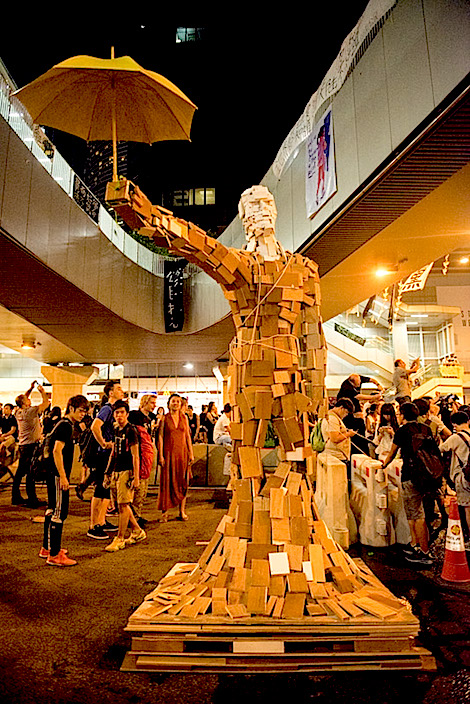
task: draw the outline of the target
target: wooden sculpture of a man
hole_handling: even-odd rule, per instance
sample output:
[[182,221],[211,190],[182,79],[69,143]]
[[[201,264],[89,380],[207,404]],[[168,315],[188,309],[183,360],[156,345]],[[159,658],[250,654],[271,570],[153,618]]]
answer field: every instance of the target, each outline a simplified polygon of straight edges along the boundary
[[108,184],[107,200],[129,225],[197,265],[219,283],[230,305],[236,332],[230,351],[230,399],[234,408],[231,430],[233,445],[232,462],[240,479],[250,478],[261,483],[264,476],[260,451],[264,447],[268,421],[272,422],[282,450],[281,457],[285,471],[311,461],[308,412],[323,414],[325,408],[324,383],[326,355],[320,315],[320,291],[318,269],[315,263],[302,255],[286,252],[275,237],[276,208],[272,194],[263,186],[254,186],[242,193],[238,210],[246,232],[247,244],[244,249],[227,247],[191,223],[172,216],[171,212],[151,204],[142,192],[128,180]]

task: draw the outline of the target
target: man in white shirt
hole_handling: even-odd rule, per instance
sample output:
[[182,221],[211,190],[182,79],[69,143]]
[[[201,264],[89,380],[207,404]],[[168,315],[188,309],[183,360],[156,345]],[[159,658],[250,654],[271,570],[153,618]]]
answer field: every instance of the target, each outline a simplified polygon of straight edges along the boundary
[[329,454],[345,462],[349,461],[351,453],[351,443],[350,438],[356,434],[356,431],[347,428],[343,422],[345,417],[354,411],[354,405],[351,399],[347,398],[339,398],[336,402],[334,407],[329,411],[327,417],[323,419],[321,428],[323,437],[326,441],[324,451]]
[[216,422],[214,429],[214,444],[228,446],[232,443],[230,431],[230,421],[231,405],[227,403],[224,406],[223,412]]
[[396,389],[395,396],[395,400],[400,404],[406,402],[411,402],[411,381],[410,376],[415,373],[416,373],[419,367],[419,358],[416,358],[408,370],[404,361],[400,359],[395,360],[394,365],[394,370],[392,378],[392,382]]

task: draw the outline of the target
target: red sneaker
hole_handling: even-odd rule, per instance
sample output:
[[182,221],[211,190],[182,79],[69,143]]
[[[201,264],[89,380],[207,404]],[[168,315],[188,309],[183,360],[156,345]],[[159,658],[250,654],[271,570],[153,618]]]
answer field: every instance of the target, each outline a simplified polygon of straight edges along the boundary
[[[46,559],[49,557],[50,553],[51,552],[43,547],[42,546],[38,554],[38,556],[41,558]],[[69,550],[65,549],[61,549],[60,552],[64,554],[67,554]]]
[[58,555],[54,557],[48,557],[46,563],[46,564],[54,566],[72,566],[77,564],[77,561],[68,558],[61,550]]

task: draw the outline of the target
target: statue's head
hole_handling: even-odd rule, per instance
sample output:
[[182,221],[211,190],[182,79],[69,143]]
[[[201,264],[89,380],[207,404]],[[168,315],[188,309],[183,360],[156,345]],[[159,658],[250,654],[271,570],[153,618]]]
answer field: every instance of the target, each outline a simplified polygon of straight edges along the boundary
[[271,235],[274,237],[275,224],[277,212],[273,196],[267,188],[258,184],[246,190],[242,194],[239,203],[239,215],[245,229],[247,241],[255,240],[262,236]]

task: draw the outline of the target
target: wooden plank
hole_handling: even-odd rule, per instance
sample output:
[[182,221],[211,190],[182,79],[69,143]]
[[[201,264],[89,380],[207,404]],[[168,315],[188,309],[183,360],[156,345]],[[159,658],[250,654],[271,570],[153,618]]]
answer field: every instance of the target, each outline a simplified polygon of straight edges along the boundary
[[243,478],[248,478],[262,476],[263,472],[259,448],[242,446],[239,449],[240,469]]
[[309,558],[312,565],[312,569],[315,582],[326,582],[323,558],[323,549],[321,545],[310,544],[308,547],[309,553]]
[[287,553],[289,562],[290,570],[295,571],[302,571],[302,562],[303,560],[304,546],[290,543],[286,543],[284,546],[284,551]]
[[285,575],[289,574],[290,570],[289,558],[287,552],[273,552],[268,555],[270,571],[270,573],[274,578],[274,576]]
[[289,518],[271,518],[272,530],[272,539],[274,545],[282,545],[287,542],[291,542],[290,522]]
[[266,610],[267,598],[267,587],[249,587],[247,594],[247,602],[246,606],[249,613],[257,615],[264,615]]
[[269,587],[270,583],[270,569],[268,560],[260,559],[253,559],[251,565],[252,576],[251,581],[251,585],[254,587]]
[[287,492],[285,488],[281,488],[277,489],[273,488],[270,491],[270,517],[279,519],[288,517],[287,508],[286,496]]
[[297,593],[287,593],[282,611],[281,618],[286,619],[302,619],[304,615],[305,604],[306,598],[305,594]]

